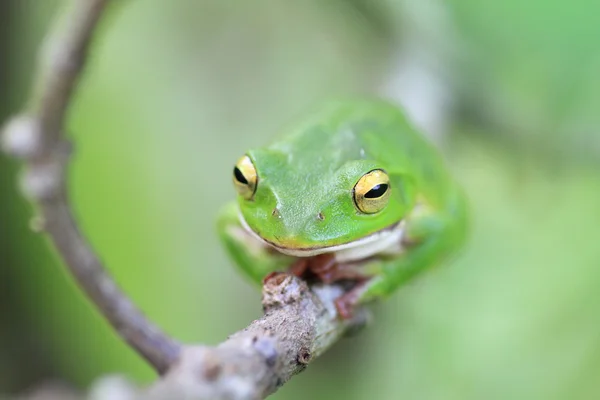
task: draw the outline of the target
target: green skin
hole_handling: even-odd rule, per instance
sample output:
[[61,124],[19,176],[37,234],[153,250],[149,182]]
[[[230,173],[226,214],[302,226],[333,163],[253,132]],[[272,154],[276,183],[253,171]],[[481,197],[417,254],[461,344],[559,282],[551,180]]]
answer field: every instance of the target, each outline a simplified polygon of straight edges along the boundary
[[[402,222],[404,229],[394,251],[381,251],[350,263],[368,279],[354,289],[350,301],[353,306],[386,296],[420,272],[439,264],[461,246],[465,237],[466,213],[463,193],[453,180],[436,149],[411,127],[400,110],[383,100],[334,101],[324,105],[279,140],[266,147],[254,149],[247,152],[257,171],[258,181],[254,197],[248,201],[241,196],[222,210],[218,222],[219,234],[230,255],[243,272],[259,285],[269,273],[286,270],[310,251],[329,252],[329,247],[352,243]],[[382,169],[389,175],[391,195],[387,204],[380,212],[366,215],[357,208],[353,195],[354,186],[363,175],[375,169]],[[303,254],[288,255],[281,253],[282,249],[294,252],[299,249]]]

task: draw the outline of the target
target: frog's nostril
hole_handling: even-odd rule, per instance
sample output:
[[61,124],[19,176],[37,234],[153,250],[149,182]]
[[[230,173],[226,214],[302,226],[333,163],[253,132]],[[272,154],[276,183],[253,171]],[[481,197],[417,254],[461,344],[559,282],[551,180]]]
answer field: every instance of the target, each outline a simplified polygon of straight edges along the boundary
[[281,218],[281,216],[278,209],[276,208],[274,208],[272,212],[272,216],[277,218]]
[[322,212],[319,212],[317,215],[317,219],[321,221],[322,221],[326,218],[325,217]]

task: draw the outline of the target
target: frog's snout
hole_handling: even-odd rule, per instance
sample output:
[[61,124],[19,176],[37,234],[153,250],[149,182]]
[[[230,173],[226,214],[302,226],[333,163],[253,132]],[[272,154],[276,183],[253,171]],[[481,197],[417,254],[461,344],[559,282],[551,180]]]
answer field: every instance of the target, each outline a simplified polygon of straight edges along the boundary
[[[271,215],[273,217],[279,219],[283,218],[282,217],[277,207],[276,207],[272,210]],[[325,219],[325,215],[322,213],[324,212],[319,211],[315,216],[315,218],[319,221],[324,221]]]
[[[280,219],[282,218],[281,214],[276,206],[272,211],[271,214],[271,216],[275,218]],[[323,212],[319,211],[315,216],[315,219],[319,221],[323,221],[325,220],[325,216]]]

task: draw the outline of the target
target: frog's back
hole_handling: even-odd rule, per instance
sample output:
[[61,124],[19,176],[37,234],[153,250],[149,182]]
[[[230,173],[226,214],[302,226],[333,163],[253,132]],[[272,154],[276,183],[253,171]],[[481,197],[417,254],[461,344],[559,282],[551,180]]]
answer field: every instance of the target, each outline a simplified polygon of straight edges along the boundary
[[440,206],[447,201],[446,196],[454,190],[454,185],[449,177],[441,156],[431,143],[414,129],[407,121],[403,112],[394,105],[383,100],[366,100],[339,101],[328,103],[320,108],[310,117],[295,127],[283,141],[274,143],[271,147],[286,152],[290,160],[301,160],[306,173],[313,171],[315,175],[335,171],[349,160],[370,159],[380,162],[391,172],[405,173],[416,181],[419,192],[431,202]]

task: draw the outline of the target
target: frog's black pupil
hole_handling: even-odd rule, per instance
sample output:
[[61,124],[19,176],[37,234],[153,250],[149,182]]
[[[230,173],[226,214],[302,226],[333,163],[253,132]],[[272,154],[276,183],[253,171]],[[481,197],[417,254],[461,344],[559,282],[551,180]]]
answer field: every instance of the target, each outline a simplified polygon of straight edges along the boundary
[[384,195],[388,189],[388,184],[380,184],[376,185],[363,196],[366,198],[378,198]]
[[237,181],[238,181],[243,184],[247,185],[248,183],[247,179],[245,177],[238,167],[234,167],[234,175]]

